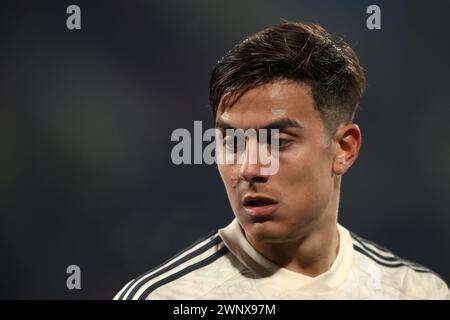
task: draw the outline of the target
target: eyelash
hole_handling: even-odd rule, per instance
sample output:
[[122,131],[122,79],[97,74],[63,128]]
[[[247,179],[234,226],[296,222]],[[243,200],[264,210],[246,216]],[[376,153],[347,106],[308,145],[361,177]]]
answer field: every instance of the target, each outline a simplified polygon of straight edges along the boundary
[[[288,139],[284,139],[280,138],[279,140],[278,138],[279,145],[279,149],[282,149],[289,145],[292,141],[293,140]],[[230,149],[231,149],[231,147],[227,142],[232,138],[228,137],[225,137],[223,140],[223,145]],[[234,149],[233,152],[236,152],[237,144],[236,140],[235,140],[233,145]],[[270,145],[270,141],[266,144]],[[282,143],[283,142],[285,143]]]
[[[279,139],[280,148],[281,147],[288,145],[292,140],[288,139],[287,139]],[[282,145],[281,146],[281,142],[284,141],[287,143]]]

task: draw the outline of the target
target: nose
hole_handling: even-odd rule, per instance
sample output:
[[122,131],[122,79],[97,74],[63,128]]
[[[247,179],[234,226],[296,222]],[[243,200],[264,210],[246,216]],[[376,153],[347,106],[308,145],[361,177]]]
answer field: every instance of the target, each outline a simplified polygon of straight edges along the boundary
[[258,150],[261,146],[257,142],[247,141],[245,148],[245,152],[243,155],[242,163],[240,167],[239,176],[242,180],[249,182],[258,183],[265,183],[268,179],[268,175],[263,175],[261,169],[262,165],[259,158]]

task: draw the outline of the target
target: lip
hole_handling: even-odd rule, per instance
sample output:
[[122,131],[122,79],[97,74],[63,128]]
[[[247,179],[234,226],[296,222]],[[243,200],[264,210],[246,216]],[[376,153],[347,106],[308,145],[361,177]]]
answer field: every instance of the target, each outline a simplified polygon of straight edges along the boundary
[[[250,194],[245,196],[244,196],[241,203],[247,214],[252,217],[266,217],[272,214],[276,209],[278,205],[277,201],[271,198],[264,195],[254,194]],[[246,205],[250,201],[265,201],[269,202],[267,205],[257,206]]]

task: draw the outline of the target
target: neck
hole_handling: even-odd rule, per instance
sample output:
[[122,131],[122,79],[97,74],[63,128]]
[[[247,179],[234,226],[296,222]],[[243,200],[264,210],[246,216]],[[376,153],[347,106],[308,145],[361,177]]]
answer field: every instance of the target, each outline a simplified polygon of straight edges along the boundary
[[246,234],[246,236],[251,245],[259,252],[268,259],[280,267],[312,277],[315,277],[329,270],[336,258],[339,250],[339,233],[337,229],[337,224],[321,229],[316,229],[311,232],[298,241],[282,243],[266,243],[256,242]]

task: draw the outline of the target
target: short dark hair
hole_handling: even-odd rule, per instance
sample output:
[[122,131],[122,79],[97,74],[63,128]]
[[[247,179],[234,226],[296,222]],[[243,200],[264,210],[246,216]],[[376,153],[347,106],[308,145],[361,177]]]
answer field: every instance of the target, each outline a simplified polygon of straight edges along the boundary
[[232,103],[248,90],[264,84],[286,79],[308,84],[311,88],[316,110],[320,111],[326,127],[331,134],[339,124],[352,122],[365,89],[366,83],[364,72],[355,53],[343,39],[332,40],[330,34],[318,24],[313,24],[297,22],[284,22],[277,26],[270,27],[250,36],[236,45],[218,61],[212,72],[210,80],[210,103],[215,120],[219,104]]

